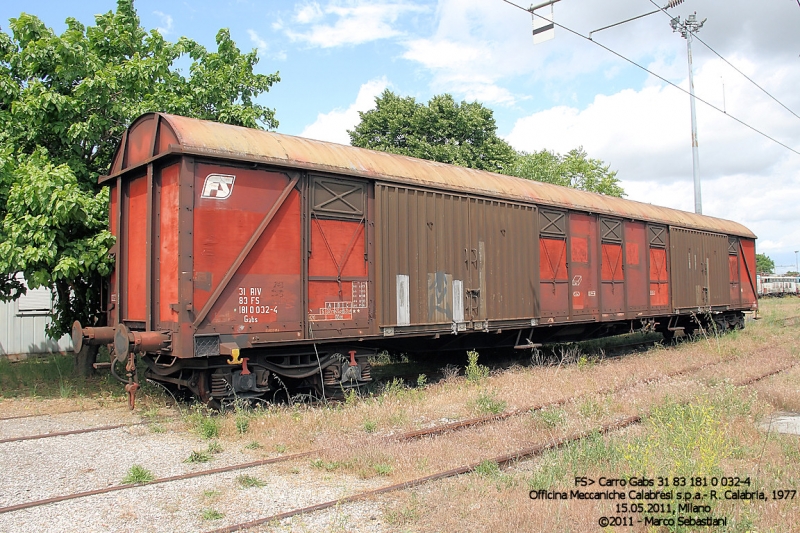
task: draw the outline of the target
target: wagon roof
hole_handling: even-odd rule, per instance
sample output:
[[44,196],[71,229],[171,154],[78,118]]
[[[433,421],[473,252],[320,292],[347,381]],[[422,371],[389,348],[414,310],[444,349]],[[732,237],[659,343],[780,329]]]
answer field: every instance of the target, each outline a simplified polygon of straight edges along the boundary
[[160,113],[149,113],[138,118],[127,131],[118,148],[109,176],[101,178],[102,182],[167,153],[189,153],[346,175],[370,178],[386,182],[446,190],[470,194],[559,207],[714,232],[755,238],[754,234],[740,223],[650,204],[587,192],[565,187],[458,166],[294,136]]

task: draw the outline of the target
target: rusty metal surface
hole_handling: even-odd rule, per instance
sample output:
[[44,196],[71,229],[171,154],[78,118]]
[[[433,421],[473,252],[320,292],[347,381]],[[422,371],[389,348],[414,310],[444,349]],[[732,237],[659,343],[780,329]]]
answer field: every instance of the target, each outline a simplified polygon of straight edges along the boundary
[[[367,177],[412,185],[438,188],[466,193],[555,206],[596,213],[603,213],[641,220],[754,238],[754,234],[740,223],[603,195],[467,168],[331,143],[171,115],[162,114],[160,124],[168,123],[179,144],[173,150],[213,155],[316,170],[346,175]],[[112,171],[121,172],[125,167],[115,164]]]
[[536,315],[535,289],[538,275],[536,248],[524,244],[536,241],[536,210],[534,206],[476,198],[378,182],[375,188],[376,212],[375,216],[377,255],[377,287],[381,294],[378,321],[381,326],[402,326],[439,323],[446,330],[455,327],[474,328],[487,321],[530,319]]
[[722,306],[730,304],[728,249],[728,237],[715,234],[672,227],[670,231],[671,253],[671,275],[673,294],[673,304],[676,309],[685,308],[707,308],[711,306]]

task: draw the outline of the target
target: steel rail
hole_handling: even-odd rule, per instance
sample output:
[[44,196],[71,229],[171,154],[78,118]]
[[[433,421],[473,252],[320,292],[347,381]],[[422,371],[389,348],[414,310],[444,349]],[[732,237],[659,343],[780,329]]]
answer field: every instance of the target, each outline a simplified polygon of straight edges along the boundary
[[130,423],[110,425],[100,426],[89,428],[79,429],[33,435],[15,437],[0,439],[0,444],[15,442],[41,439],[55,437],[88,433],[100,431],[107,431],[127,427],[143,425],[150,422],[137,422],[135,423]]
[[0,508],[0,514],[64,501],[140,487],[154,485],[209,475],[251,468],[309,456],[317,452],[309,451],[250,462],[226,466],[213,469],[199,471],[156,479],[150,482],[118,485],[39,500],[32,501]]
[[[490,461],[502,466],[522,459],[526,459],[575,441],[581,440],[595,433],[605,434],[637,424],[642,421],[642,417],[637,415],[626,418],[588,430],[576,432],[548,442],[533,445],[513,452],[419,478],[367,491],[305,507],[291,510],[246,522],[223,527],[205,533],[229,533],[249,529],[260,525],[330,508],[391,492],[404,490],[431,482],[472,472],[480,465]],[[737,386],[746,386],[794,367],[798,363],[793,363],[735,384]]]
[[[409,432],[390,438],[390,440],[401,441],[427,436],[433,436],[494,421],[498,421],[535,410],[562,405],[574,399],[590,394],[617,392],[643,383],[647,383],[699,370],[723,361],[717,361],[683,369],[668,375],[654,378],[646,378],[620,388],[607,391],[595,391],[538,405],[528,409],[519,409],[496,415],[492,415],[460,421],[423,430]],[[0,508],[0,514],[28,508],[111,492],[152,484],[163,483],[238,469],[244,469],[267,464],[295,459],[325,452],[325,448],[244,464],[207,470],[176,476],[158,479],[148,483],[120,485],[54,497]],[[32,438],[43,438],[57,435],[53,434],[46,434]],[[93,428],[88,430],[77,430],[74,432],[86,432],[99,429]],[[15,438],[20,441],[25,438]]]

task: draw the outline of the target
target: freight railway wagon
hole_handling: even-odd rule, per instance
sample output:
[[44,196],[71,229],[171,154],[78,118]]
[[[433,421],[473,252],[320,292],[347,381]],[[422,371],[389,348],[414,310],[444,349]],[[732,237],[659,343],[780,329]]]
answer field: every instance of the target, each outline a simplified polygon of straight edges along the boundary
[[368,356],[379,349],[425,352],[503,346],[522,348],[541,343],[606,336],[644,328],[670,335],[714,322],[722,328],[743,327],[743,311],[756,309],[755,235],[738,223],[476,170],[329,143],[162,114],[148,114],[137,119],[123,137],[109,173],[99,181],[110,187],[110,227],[117,240],[112,252],[116,267],[110,281],[107,326],[73,328],[76,350],[83,344],[111,344],[115,359],[132,370],[135,356],[145,361],[149,378],[189,390],[206,402],[237,397],[269,397],[285,386],[330,393],[371,381]]

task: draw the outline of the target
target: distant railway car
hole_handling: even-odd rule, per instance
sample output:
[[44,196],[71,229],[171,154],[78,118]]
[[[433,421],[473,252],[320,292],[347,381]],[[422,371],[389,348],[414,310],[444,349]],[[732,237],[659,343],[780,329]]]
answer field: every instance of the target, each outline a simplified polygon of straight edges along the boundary
[[116,266],[110,281],[107,326],[72,328],[77,350],[83,343],[110,344],[118,362],[143,358],[149,378],[189,390],[205,401],[224,401],[236,397],[269,397],[282,386],[306,388],[327,394],[371,380],[368,356],[380,349],[427,352],[501,346],[524,347],[538,343],[598,337],[644,328],[670,335],[713,322],[723,328],[743,327],[743,311],[756,309],[755,234],[736,222],[461,167],[319,141],[157,113],[139,117],[122,138],[109,173],[99,181],[110,187],[110,230],[118,238],[112,250]]
[[791,295],[795,296],[799,294],[799,286],[797,277],[791,276],[757,275],[757,291],[759,297],[781,297]]

